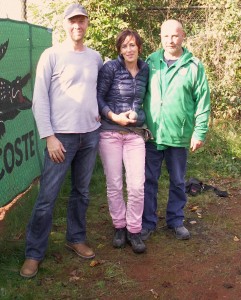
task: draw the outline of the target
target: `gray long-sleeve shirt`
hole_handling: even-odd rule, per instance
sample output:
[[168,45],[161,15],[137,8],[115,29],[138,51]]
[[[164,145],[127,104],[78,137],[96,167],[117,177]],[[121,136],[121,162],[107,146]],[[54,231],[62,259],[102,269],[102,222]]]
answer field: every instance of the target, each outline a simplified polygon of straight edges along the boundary
[[33,111],[40,137],[43,138],[58,133],[81,133],[90,132],[96,130],[101,124],[97,121],[98,115],[98,110],[96,90],[98,72],[103,63],[99,53],[85,46],[85,50],[80,52],[73,51],[65,41],[65,43],[46,49],[41,56],[37,68],[33,100]]

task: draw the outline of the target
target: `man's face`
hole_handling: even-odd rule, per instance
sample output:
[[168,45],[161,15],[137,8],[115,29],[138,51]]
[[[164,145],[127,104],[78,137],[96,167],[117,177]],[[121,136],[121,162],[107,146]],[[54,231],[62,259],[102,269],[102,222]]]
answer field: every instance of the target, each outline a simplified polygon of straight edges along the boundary
[[88,25],[88,18],[84,16],[80,15],[78,15],[66,20],[65,21],[65,25],[64,25],[67,35],[75,42],[83,41]]
[[181,56],[182,52],[182,44],[185,37],[185,34],[183,30],[179,25],[177,22],[166,22],[161,28],[161,33],[160,33],[162,45],[165,51],[166,52],[172,56],[177,57]]

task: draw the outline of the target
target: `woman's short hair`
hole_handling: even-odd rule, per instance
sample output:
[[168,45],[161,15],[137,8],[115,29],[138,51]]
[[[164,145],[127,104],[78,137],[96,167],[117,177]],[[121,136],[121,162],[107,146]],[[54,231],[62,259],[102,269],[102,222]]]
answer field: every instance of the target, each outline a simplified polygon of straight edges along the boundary
[[120,54],[121,50],[121,46],[124,41],[125,41],[126,37],[130,36],[134,38],[140,54],[142,46],[142,40],[140,36],[136,31],[130,29],[126,29],[122,31],[121,31],[118,35],[116,39],[116,48],[119,54]]

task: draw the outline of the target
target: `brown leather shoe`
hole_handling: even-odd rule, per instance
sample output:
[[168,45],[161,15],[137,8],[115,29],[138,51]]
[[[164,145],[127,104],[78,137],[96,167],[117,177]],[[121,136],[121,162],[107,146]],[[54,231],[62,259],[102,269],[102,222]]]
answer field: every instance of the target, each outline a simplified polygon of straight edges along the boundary
[[20,275],[25,278],[30,278],[34,277],[37,274],[38,270],[38,266],[40,262],[41,261],[39,261],[32,259],[26,259],[20,271]]
[[68,242],[67,244],[66,242],[66,247],[70,250],[74,251],[77,255],[85,259],[90,259],[95,257],[95,254],[91,248],[89,247],[84,243],[79,243],[73,244]]

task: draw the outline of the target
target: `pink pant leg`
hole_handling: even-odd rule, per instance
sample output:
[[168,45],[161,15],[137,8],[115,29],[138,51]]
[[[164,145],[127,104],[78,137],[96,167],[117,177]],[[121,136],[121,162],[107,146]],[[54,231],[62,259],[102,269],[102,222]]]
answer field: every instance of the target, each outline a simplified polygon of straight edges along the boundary
[[[145,145],[143,139],[139,136],[133,133],[123,135],[117,132],[111,132],[107,131],[101,133],[101,137],[99,147],[100,156],[103,164],[107,185],[107,196],[110,214],[115,228],[121,228],[126,226],[131,233],[137,233],[141,231],[142,214],[144,202],[145,158]],[[126,206],[123,196],[123,161],[125,167],[128,199]]]
[[135,134],[131,134],[126,137],[123,149],[123,159],[126,172],[126,178],[128,199],[127,204],[126,220],[127,224],[127,230],[132,233],[137,233],[141,231],[142,225],[142,216],[144,204],[144,192],[145,170],[145,144],[143,138]]
[[113,224],[115,228],[121,228],[126,227],[126,206],[123,195],[123,165],[122,161],[123,153],[123,146],[122,135],[115,132],[105,131],[100,133],[99,151],[103,166],[106,178],[107,188],[107,197],[109,208],[110,216],[111,214]]

